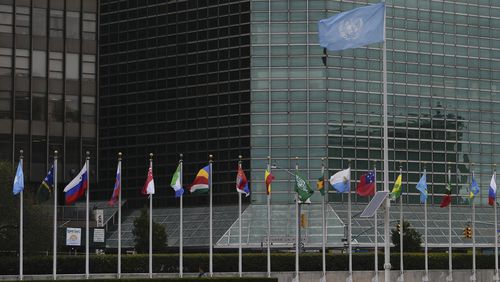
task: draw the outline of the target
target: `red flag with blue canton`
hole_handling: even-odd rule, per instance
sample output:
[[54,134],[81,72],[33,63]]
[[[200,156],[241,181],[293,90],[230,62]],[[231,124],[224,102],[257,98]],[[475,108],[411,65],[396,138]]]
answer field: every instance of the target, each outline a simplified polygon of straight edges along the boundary
[[375,193],[375,172],[372,170],[362,175],[356,189],[356,193],[360,196],[373,196]]
[[250,194],[249,186],[248,185],[248,181],[244,172],[241,166],[239,166],[236,181],[236,188],[237,192],[244,194],[248,197]]

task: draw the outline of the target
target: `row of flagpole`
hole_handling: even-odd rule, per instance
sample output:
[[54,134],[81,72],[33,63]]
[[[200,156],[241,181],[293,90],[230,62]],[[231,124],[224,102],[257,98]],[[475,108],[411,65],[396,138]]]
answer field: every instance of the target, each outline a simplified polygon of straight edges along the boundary
[[[85,276],[89,279],[89,235],[88,226],[89,220],[88,216],[89,202],[88,167],[90,158],[88,152],[85,165],[79,175],[68,184],[64,190],[70,193],[72,183],[81,184],[86,191],[86,235]],[[23,280],[23,199],[22,194],[24,189],[23,162],[22,149],[20,153],[19,163],[14,181],[13,190],[14,194],[20,194],[20,254],[19,277]],[[117,276],[121,278],[121,168],[122,154],[119,152],[115,185],[111,202],[115,197],[119,201],[118,210],[118,257]],[[241,197],[243,193],[249,194],[248,182],[242,168],[241,156],[239,156],[236,187],[240,197],[239,206],[239,263],[238,272],[242,277],[241,206]],[[181,153],[178,167],[170,184],[180,198],[180,220],[179,275],[183,276],[182,239],[182,198],[183,192],[177,193],[182,187],[182,155]],[[427,227],[427,194],[426,171],[425,166],[422,176],[416,187],[421,193],[421,202],[424,206],[424,221],[425,273],[423,280],[428,280]],[[152,196],[154,192],[154,183],[152,171],[153,161],[150,153],[148,176],[142,192],[149,195],[150,205],[150,226],[149,277],[152,277]],[[404,225],[402,208],[401,185],[402,167],[391,194],[397,194],[393,199],[400,197],[400,246],[401,264],[399,281],[404,281],[403,260],[403,241]],[[447,192],[440,207],[448,206],[449,222],[449,274],[446,281],[452,281],[451,208],[451,169],[448,167],[448,175]],[[298,206],[300,202],[298,186],[302,186],[310,190],[308,183],[298,184],[304,180],[298,176],[298,163],[296,167],[296,216],[297,222],[296,245],[296,277],[298,282],[299,268],[299,263],[298,259],[300,242],[299,233],[300,223]],[[330,177],[330,184],[339,192],[350,191],[350,164],[347,170],[338,172]],[[267,243],[268,251],[268,277],[271,273],[270,262],[270,220],[271,216],[270,207],[271,183],[274,178],[271,173],[270,158],[269,156],[265,177],[266,187],[268,198],[268,239]],[[53,266],[53,279],[57,278],[57,193],[54,192],[54,225]],[[472,230],[475,230],[475,197],[479,192],[479,188],[475,178],[474,170],[472,165],[472,175],[470,191],[470,198],[472,202]],[[351,213],[350,195],[348,201],[348,225],[347,229],[349,256],[349,275],[348,280],[352,278]],[[322,199],[322,219],[323,241],[322,248],[323,280],[326,276],[325,248],[326,232],[325,198]],[[54,151],[54,164],[44,182],[52,183],[55,192],[57,191],[57,162],[58,158],[57,151]],[[496,167],[490,182],[489,204],[494,206],[495,220],[497,219],[496,210]],[[361,177],[359,185],[373,183],[373,192],[377,190],[375,182],[376,169],[374,165],[372,179],[369,172]],[[475,231],[472,235],[473,243],[473,267],[471,277],[472,282],[475,278],[476,263],[475,240]],[[209,193],[212,188],[212,156],[210,155],[209,165],[208,186]],[[375,275],[374,280],[377,280],[377,253],[378,243],[375,241]],[[495,273],[494,280],[498,282],[498,258],[495,258]],[[326,178],[324,163],[322,163],[322,177],[325,182]],[[334,180],[341,177],[344,179],[341,187],[335,185],[341,183]],[[210,258],[209,269],[213,276],[213,262]],[[498,243],[495,241],[495,254],[498,254]],[[375,240],[377,239],[377,225],[375,221]],[[212,244],[210,244],[210,257],[212,258]],[[312,190],[306,197],[312,196]],[[495,232],[498,226],[495,221]]]

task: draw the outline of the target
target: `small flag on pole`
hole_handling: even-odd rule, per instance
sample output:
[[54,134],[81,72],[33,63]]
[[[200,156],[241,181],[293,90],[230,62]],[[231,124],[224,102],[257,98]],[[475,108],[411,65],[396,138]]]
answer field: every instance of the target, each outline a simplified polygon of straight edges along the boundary
[[340,193],[344,193],[345,192],[350,191],[350,168],[343,170],[336,173],[330,177],[330,183],[333,187],[335,189]]
[[13,184],[13,194],[16,195],[23,191],[24,189],[24,181],[23,166],[23,162],[21,158],[20,160],[17,169]]
[[402,192],[402,175],[400,174],[397,178],[395,182],[392,190],[390,194],[390,198],[393,202],[394,201],[398,198],[399,198]]
[[50,198],[54,184],[53,173],[54,175],[54,167],[52,166],[49,170],[46,176],[37,190],[36,195],[37,202],[40,203],[47,201]]
[[238,193],[245,194],[247,198],[250,194],[250,190],[248,185],[248,181],[244,172],[241,166],[239,166],[238,169],[236,181],[236,189]]
[[270,171],[266,169],[265,174],[265,180],[267,196],[271,194],[271,184],[272,182],[275,178],[271,173]]
[[356,193],[360,196],[373,196],[375,193],[375,172],[372,170],[362,175],[356,189]]
[[296,172],[295,175],[295,190],[298,194],[299,200],[303,202],[310,198],[314,191],[306,181]]
[[118,201],[121,188],[120,178],[121,172],[121,163],[120,161],[117,167],[115,182],[113,191],[111,199],[108,201],[108,205],[113,206],[114,206],[117,201]]
[[479,187],[477,181],[475,180],[475,176],[473,172],[472,177],[472,179],[470,188],[469,193],[469,197],[471,200],[475,198],[475,197],[479,192]]
[[148,172],[146,181],[141,191],[143,195],[148,195],[155,194],[155,186],[151,164],[148,169]]
[[318,26],[319,38],[320,46],[326,48],[331,51],[336,51],[360,47],[374,43],[383,42],[385,38],[384,28],[385,28],[384,18],[385,14],[385,2],[362,7],[350,10],[336,15],[329,18],[320,20]]
[[209,183],[210,165],[207,165],[199,171],[190,187],[190,192],[193,193],[208,193],[209,189]]
[[490,183],[488,197],[488,201],[489,205],[494,205],[496,200],[496,189],[497,191],[496,183],[495,174],[493,174]]
[[442,200],[441,204],[440,205],[441,208],[447,207],[451,202],[452,198],[451,196],[452,188],[450,183],[448,181],[446,189],[446,193]]
[[325,195],[324,182],[324,181],[323,177],[319,177],[321,178],[318,178],[317,183],[316,181],[317,189],[321,194],[323,196]]
[[427,197],[427,187],[426,178],[426,174],[424,173],[421,178],[417,184],[416,188],[420,191],[420,202],[422,203],[426,203]]
[[180,163],[177,167],[175,172],[172,178],[170,186],[174,189],[176,198],[180,197],[183,195],[184,191],[183,187],[181,186],[180,179],[181,181],[180,176],[181,165]]
[[88,173],[86,165],[85,164],[81,170],[71,182],[64,188],[64,192],[66,193],[65,200],[66,204],[70,204],[74,202],[84,195],[88,187]]

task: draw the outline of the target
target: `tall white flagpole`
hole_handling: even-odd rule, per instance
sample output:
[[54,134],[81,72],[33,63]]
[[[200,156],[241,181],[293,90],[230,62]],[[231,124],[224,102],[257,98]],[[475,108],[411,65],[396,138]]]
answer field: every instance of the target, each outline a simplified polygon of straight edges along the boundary
[[[238,265],[239,277],[242,277],[242,193],[238,192],[239,212],[239,238],[238,257]],[[242,167],[242,157],[240,154],[239,157],[238,168],[241,169]]]
[[[374,282],[378,282],[378,274],[379,270],[378,269],[378,217],[377,212],[375,212],[374,217],[374,276],[372,280]],[[376,165],[374,162],[373,168],[374,172],[374,176],[375,192],[376,194],[377,188],[377,178],[376,169]]]
[[53,223],[53,280],[57,280],[57,206],[58,202],[57,195],[58,197],[57,180],[58,180],[57,175],[58,156],[58,152],[57,149],[54,153],[53,176],[53,191],[54,205],[53,210],[54,214]]
[[[389,174],[388,151],[388,121],[387,98],[387,59],[386,32],[386,8],[384,5],[384,24],[383,39],[384,37],[383,46],[383,142],[384,150],[383,148],[384,158],[384,189],[382,190],[389,192]],[[385,201],[384,220],[384,276],[385,282],[390,282],[390,271],[391,267],[390,260],[390,229],[389,225],[390,217],[389,218],[390,200],[388,196]],[[384,2],[386,0],[381,0]]]
[[118,180],[119,187],[118,204],[118,264],[117,269],[118,273],[117,276],[119,280],[121,277],[121,214],[122,198],[121,200],[122,192],[122,172],[121,168],[122,154],[120,151],[118,154],[119,179]]
[[[425,264],[425,273],[423,277],[422,276],[422,281],[429,281],[428,278],[428,229],[427,210],[427,197],[424,204],[424,225],[425,229],[424,230],[424,242],[425,240],[424,250],[425,256],[424,254]],[[424,175],[426,175],[426,171],[425,164],[424,165]]]
[[[271,223],[271,193],[268,193],[266,183],[264,183],[266,187],[267,201],[267,277],[271,277],[271,262],[270,247],[270,243]],[[270,174],[271,172],[271,166],[270,162],[271,158],[270,156],[267,156],[268,160],[267,166],[267,170]]]
[[[348,182],[349,187],[347,192],[348,194],[348,233],[347,231],[348,239],[347,237],[348,243],[349,263],[349,274],[346,280],[346,282],[351,282],[353,281],[352,274],[352,242],[351,213],[351,193],[350,176],[349,178],[349,184]],[[348,161],[349,165],[349,172],[351,167],[351,162],[350,160]]]
[[[473,248],[472,253],[473,257],[472,274],[470,278],[470,281],[476,281],[476,251],[475,236],[476,232],[475,227],[475,194],[472,200],[472,246]],[[475,177],[474,169],[474,165],[472,162],[472,179],[476,178]]]
[[[403,243],[404,241],[403,237],[404,233],[404,229],[403,210],[403,197],[402,192],[401,190],[400,198],[400,276],[398,279],[399,282],[403,282],[404,280],[404,266],[403,257],[404,247]],[[399,175],[402,175],[402,167],[400,164]],[[402,190],[403,189],[402,184],[400,188]]]
[[[496,190],[495,193],[495,197],[493,205],[494,207],[494,229],[495,227],[494,233],[495,253],[495,268],[494,281],[498,281],[500,280],[499,275],[499,271],[498,252],[498,234],[497,215],[497,211]],[[496,184],[496,163],[494,166],[494,173],[493,178],[494,176],[495,186]]]
[[212,206],[213,202],[212,195],[212,178],[213,172],[212,174],[213,162],[213,155],[209,155],[209,206],[210,204],[209,211],[210,209],[209,216],[209,271],[210,277],[213,277],[213,237],[213,222],[212,224],[213,218],[213,213]]
[[[446,281],[453,281],[452,268],[452,216],[451,209],[452,203],[449,203],[448,208],[448,217],[449,231],[448,229],[449,241],[448,249],[449,257],[448,255],[449,263],[449,273],[447,278]],[[448,185],[450,185],[450,190],[451,188],[451,168],[452,167],[448,166]]]
[[[179,277],[182,278],[183,276],[183,193],[180,197],[180,218],[179,241],[180,239],[179,248]],[[180,161],[179,159],[180,167],[180,184],[182,190],[183,182],[183,154],[180,154]]]
[[[299,206],[300,208],[298,193],[295,193],[295,198],[296,218],[296,232],[295,253],[295,277],[294,282],[298,282],[300,281],[299,274],[299,268],[300,270],[299,261],[299,257],[300,247],[299,249],[300,241],[300,235],[299,231],[300,227],[300,217]],[[297,174],[298,168],[298,157],[296,157],[296,163],[295,168]]]
[[[20,258],[19,265],[19,279],[23,281],[23,228],[23,193],[24,187],[22,188],[20,192],[20,213],[19,234],[19,260]],[[20,154],[19,161],[21,165],[21,169],[23,170],[23,150],[20,150]],[[23,176],[24,178],[24,174],[23,172]],[[24,184],[24,179],[23,182]]]
[[[149,219],[149,278],[152,278],[153,274],[153,266],[152,262],[153,248],[152,244],[153,240],[152,236],[153,230],[153,219],[152,221],[153,215],[152,216],[153,208],[153,195],[155,194],[149,194],[149,202],[150,206]],[[149,158],[150,163],[149,163],[151,170],[153,166],[153,153],[150,153],[150,160]]]
[[89,210],[90,188],[90,173],[89,168],[90,152],[86,150],[86,166],[87,180],[86,201],[86,240],[85,261],[85,275],[86,279],[89,279],[90,274],[89,267],[89,216]]
[[322,272],[323,278],[322,276],[322,281],[326,282],[326,242],[327,238],[326,233],[326,197],[328,197],[327,191],[326,189],[328,185],[327,178],[325,172],[325,166],[324,162],[325,158],[322,158],[322,165],[323,187],[323,193],[324,193],[322,201],[322,255]]

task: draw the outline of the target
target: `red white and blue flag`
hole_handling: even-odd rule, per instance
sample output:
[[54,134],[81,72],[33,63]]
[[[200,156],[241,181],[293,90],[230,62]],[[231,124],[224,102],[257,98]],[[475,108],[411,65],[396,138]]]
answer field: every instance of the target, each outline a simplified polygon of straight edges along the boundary
[[113,192],[111,199],[108,201],[108,205],[113,206],[114,206],[117,201],[118,201],[121,188],[120,178],[121,174],[121,163],[120,161],[117,167],[116,176]]
[[496,176],[497,175],[493,174],[490,182],[488,199],[489,205],[495,205],[496,199],[496,189],[497,191],[496,182]]
[[69,205],[73,203],[79,199],[80,197],[84,195],[88,187],[88,170],[85,164],[81,170],[71,182],[64,188],[64,192],[66,193],[65,198],[65,203]]
[[250,190],[248,185],[248,181],[244,172],[241,166],[239,166],[236,181],[236,189],[238,193],[240,193],[244,194],[248,197],[250,194]]
[[373,196],[375,193],[375,172],[372,170],[362,175],[356,189],[356,193],[360,196]]

